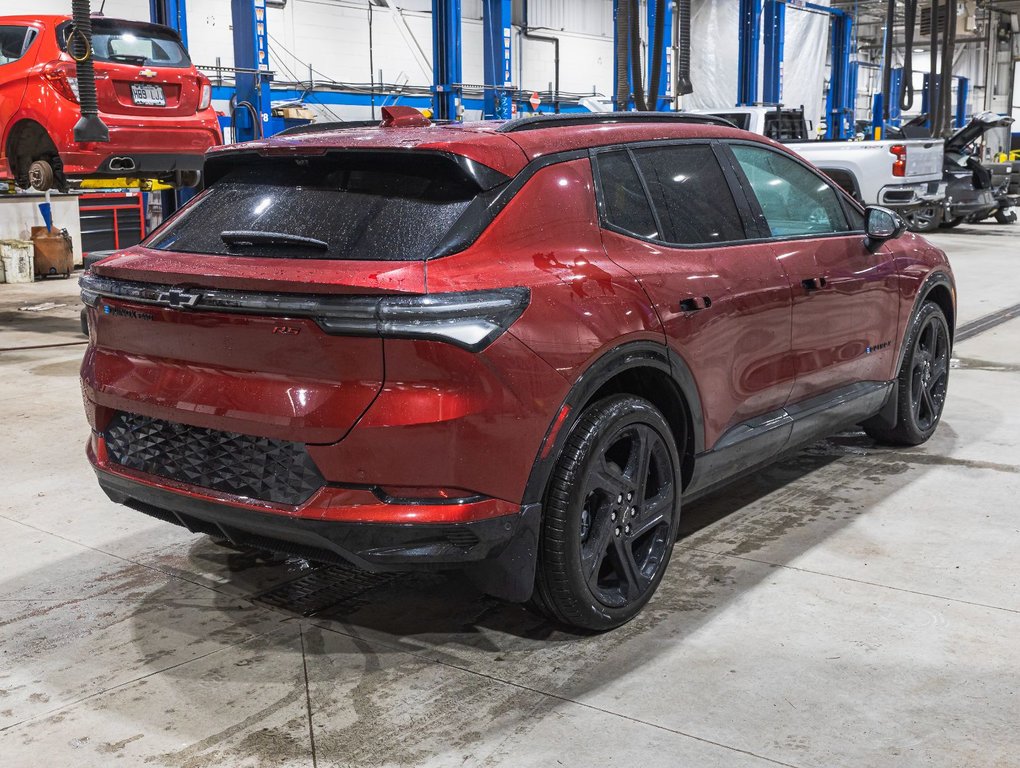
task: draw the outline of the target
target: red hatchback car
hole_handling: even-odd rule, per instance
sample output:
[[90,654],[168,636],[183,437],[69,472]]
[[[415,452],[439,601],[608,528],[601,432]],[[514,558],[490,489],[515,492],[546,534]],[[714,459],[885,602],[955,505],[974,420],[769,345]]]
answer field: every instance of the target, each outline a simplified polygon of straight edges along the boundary
[[205,150],[222,142],[217,116],[211,105],[211,82],[194,67],[176,32],[165,26],[101,17],[93,17],[93,49],[100,116],[109,129],[110,143],[78,144],[72,131],[80,116],[75,64],[67,50],[70,16],[13,16],[0,19],[0,177],[12,179],[22,188],[67,188],[67,179],[102,177],[156,178],[181,186],[197,184]]
[[380,570],[461,568],[486,592],[514,601],[530,601],[559,621],[591,629],[609,629],[631,619],[653,594],[669,561],[683,503],[810,441],[858,423],[883,442],[918,444],[934,432],[945,400],[956,293],[946,256],[883,208],[863,210],[828,179],[780,145],[711,118],[647,113],[535,117],[503,123],[400,127],[392,112],[382,126],[313,132],[215,150],[206,159],[207,189],[141,245],[105,259],[81,279],[92,334],[81,372],[91,435],[87,453],[109,498],[148,514],[233,543]]

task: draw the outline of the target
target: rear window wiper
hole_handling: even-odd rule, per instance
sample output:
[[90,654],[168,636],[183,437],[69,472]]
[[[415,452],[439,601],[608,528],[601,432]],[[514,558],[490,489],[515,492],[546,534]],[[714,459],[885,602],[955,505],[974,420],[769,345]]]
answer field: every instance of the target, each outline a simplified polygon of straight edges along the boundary
[[298,246],[323,250],[329,250],[328,242],[314,238],[287,233],[267,231],[224,231],[219,234],[223,242],[229,246]]
[[106,56],[108,60],[144,65],[148,61],[148,57],[141,55],[121,54],[113,53]]

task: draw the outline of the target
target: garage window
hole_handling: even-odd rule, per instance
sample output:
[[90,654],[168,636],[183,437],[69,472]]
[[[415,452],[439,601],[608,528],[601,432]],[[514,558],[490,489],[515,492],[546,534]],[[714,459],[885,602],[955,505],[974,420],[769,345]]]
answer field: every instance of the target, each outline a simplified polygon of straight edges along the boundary
[[189,207],[155,234],[146,245],[155,249],[212,255],[345,260],[422,260],[428,256],[461,217],[481,189],[451,160],[433,154],[349,152],[334,155],[282,160],[253,157],[225,173]]
[[0,25],[0,66],[17,61],[26,53],[35,37],[36,31],[28,27]]

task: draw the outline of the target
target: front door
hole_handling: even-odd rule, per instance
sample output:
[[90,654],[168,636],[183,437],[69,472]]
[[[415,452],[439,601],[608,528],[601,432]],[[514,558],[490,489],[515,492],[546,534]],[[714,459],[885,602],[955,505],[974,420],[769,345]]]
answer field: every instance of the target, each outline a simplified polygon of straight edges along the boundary
[[793,332],[792,345],[797,377],[789,401],[795,403],[861,382],[884,382],[894,377],[899,294],[895,266],[882,249],[872,250],[866,244],[861,214],[821,174],[782,152],[759,145],[735,143],[731,148],[752,192],[760,227],[770,239],[773,252],[787,274],[793,291]]

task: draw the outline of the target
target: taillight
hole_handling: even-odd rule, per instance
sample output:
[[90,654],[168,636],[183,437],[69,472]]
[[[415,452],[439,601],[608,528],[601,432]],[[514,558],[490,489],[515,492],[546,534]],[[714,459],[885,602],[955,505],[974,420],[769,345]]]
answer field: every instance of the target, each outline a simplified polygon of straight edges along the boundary
[[210,105],[211,101],[211,84],[208,80],[200,79],[199,81],[201,89],[200,99],[198,109],[200,111],[207,109]]
[[900,177],[906,176],[906,161],[907,149],[905,145],[892,145],[889,150],[896,158],[893,163],[892,170],[893,176]]
[[75,103],[79,103],[78,84],[74,65],[68,62],[56,61],[46,64],[43,70],[43,75],[52,87],[63,97]]

